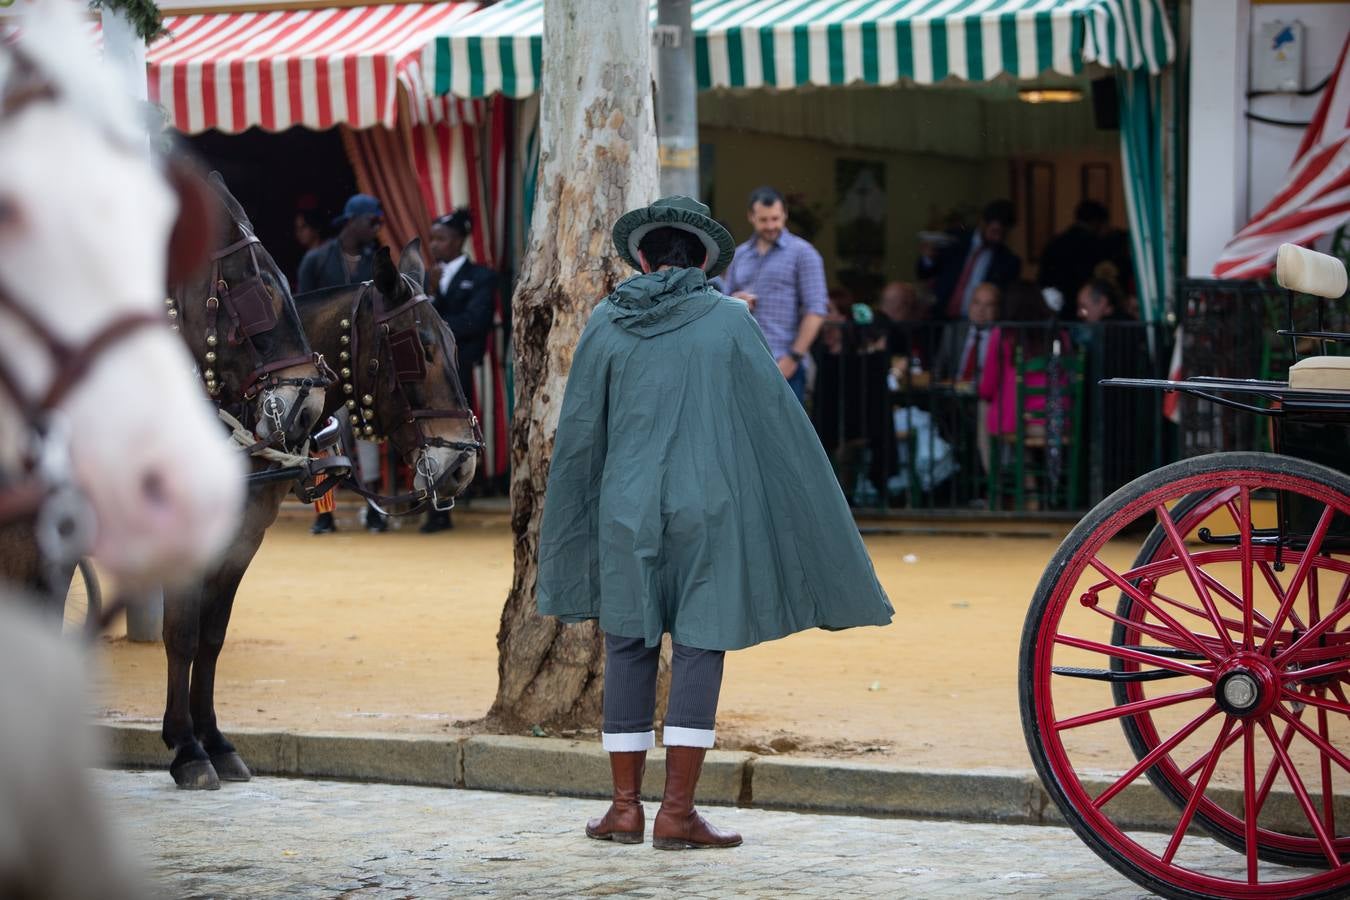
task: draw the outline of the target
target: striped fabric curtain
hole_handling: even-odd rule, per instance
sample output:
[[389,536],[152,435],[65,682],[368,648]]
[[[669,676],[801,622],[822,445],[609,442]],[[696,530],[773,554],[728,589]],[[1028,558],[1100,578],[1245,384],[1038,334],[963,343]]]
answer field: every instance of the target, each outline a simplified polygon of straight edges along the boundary
[[1164,122],[1160,79],[1140,70],[1123,70],[1116,75],[1120,114],[1121,156],[1136,287],[1141,317],[1145,321],[1158,321],[1164,317],[1168,283],[1168,271],[1163,143]]
[[398,130],[378,126],[357,130],[343,125],[340,130],[344,147],[361,191],[379,199],[385,210],[385,225],[381,238],[391,249],[396,257],[406,243],[416,236],[423,240],[423,256],[427,256],[430,220],[406,141]]

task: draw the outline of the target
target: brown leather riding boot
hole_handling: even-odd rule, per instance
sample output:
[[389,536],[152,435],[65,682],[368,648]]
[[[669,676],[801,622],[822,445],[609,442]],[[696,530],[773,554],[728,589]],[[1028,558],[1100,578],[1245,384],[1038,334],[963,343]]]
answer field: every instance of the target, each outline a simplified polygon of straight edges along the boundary
[[654,823],[653,846],[658,849],[675,850],[736,847],[743,842],[739,833],[716,828],[694,810],[693,800],[706,749],[671,745],[666,752],[666,781],[663,799]]
[[604,816],[588,821],[586,828],[587,837],[600,840],[608,840],[625,844],[643,843],[645,820],[640,796],[641,784],[645,768],[646,750],[633,752],[613,752],[609,753],[614,791],[612,804]]

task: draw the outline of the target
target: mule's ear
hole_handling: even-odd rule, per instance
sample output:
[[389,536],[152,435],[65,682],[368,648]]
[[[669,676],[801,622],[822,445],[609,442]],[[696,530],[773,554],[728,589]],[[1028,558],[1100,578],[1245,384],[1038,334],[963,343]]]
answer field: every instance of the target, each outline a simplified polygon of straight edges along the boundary
[[175,155],[168,158],[166,176],[177,195],[179,206],[176,222],[170,236],[168,251],[168,282],[172,285],[185,282],[203,266],[212,249],[218,245],[225,215],[218,194],[210,189],[197,168],[186,158]]
[[378,290],[387,298],[391,298],[397,295],[401,282],[398,270],[392,261],[391,255],[387,246],[381,245],[376,249],[373,264],[373,280]]
[[234,222],[240,225],[250,233],[254,231],[252,224],[242,206],[227,187],[224,179],[219,171],[214,170],[209,173],[209,181],[219,197],[226,210]]
[[400,273],[411,278],[416,285],[423,285],[425,277],[425,264],[422,255],[420,238],[415,237],[404,247],[400,258],[399,267]]

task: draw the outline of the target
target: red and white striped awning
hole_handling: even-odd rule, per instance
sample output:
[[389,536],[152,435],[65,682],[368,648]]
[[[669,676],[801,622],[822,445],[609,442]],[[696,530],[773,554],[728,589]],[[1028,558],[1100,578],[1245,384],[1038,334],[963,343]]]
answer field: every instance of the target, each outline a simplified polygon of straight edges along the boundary
[[1277,251],[1282,242],[1309,245],[1350,221],[1350,66],[1346,65],[1350,47],[1350,37],[1346,38],[1337,64],[1295,156],[1286,183],[1273,199],[1228,243],[1213,270],[1216,278],[1253,279],[1264,277],[1274,270]]
[[421,73],[421,51],[432,39],[478,8],[476,0],[456,0],[452,2],[222,14],[184,15],[164,19],[168,34],[153,43],[147,53],[150,99],[164,107],[176,129],[191,134],[213,129],[233,134],[255,126],[274,132],[297,126],[323,130],[339,125],[362,128],[378,125],[392,127],[400,116],[399,85],[405,89],[411,122],[474,121],[471,105],[426,94]]

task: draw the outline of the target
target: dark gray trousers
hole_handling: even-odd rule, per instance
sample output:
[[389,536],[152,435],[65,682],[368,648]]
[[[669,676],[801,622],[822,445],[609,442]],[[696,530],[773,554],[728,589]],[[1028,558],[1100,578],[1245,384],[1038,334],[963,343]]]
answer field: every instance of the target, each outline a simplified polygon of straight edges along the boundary
[[[643,639],[605,635],[606,661],[603,702],[604,735],[637,734],[653,731],[656,705],[656,685],[660,647],[646,647]],[[665,723],[665,744],[711,746],[722,677],[725,653],[688,647],[675,642],[673,650],[670,695]]]

